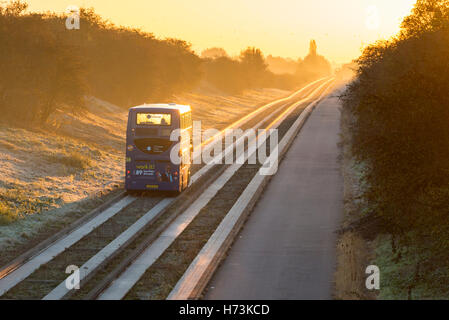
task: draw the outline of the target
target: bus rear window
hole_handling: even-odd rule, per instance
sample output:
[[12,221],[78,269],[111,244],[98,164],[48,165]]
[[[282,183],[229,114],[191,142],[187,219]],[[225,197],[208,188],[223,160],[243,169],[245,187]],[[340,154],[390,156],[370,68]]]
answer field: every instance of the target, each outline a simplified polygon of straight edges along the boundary
[[137,113],[137,119],[136,121],[137,125],[161,125],[170,126],[171,124],[171,114],[167,113]]

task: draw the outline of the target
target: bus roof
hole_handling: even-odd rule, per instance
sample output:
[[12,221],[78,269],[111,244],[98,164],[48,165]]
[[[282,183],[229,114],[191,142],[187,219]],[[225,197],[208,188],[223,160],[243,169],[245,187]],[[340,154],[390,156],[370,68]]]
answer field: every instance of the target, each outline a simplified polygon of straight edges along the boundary
[[182,114],[191,111],[191,107],[188,105],[180,105],[172,103],[168,104],[145,104],[138,106],[137,106],[130,108],[130,110],[134,110],[145,109],[146,110],[154,108],[155,109],[160,109],[175,110],[179,110],[180,114]]

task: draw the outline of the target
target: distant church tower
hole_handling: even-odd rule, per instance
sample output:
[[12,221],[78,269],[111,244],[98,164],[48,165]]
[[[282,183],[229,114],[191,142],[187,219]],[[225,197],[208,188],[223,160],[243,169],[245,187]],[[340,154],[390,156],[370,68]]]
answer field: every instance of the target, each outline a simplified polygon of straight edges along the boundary
[[316,42],[315,40],[311,40],[310,42],[309,55],[314,56],[318,55],[317,54],[317,47]]

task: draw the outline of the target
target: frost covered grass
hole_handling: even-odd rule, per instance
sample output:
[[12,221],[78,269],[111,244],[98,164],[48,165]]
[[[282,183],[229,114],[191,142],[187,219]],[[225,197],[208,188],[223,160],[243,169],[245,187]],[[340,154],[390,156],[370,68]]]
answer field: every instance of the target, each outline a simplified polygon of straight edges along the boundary
[[6,205],[5,203],[1,202],[0,203],[0,225],[4,225],[9,223],[13,221],[17,218],[17,210]]
[[[419,248],[412,245],[400,248],[392,248],[391,236],[383,235],[376,238],[376,255],[375,264],[378,265],[381,271],[381,289],[379,293],[378,299],[387,300],[447,300],[449,295],[449,289],[445,284],[449,276],[447,268],[444,267],[436,268],[425,274],[420,270],[419,263],[423,256],[430,261],[432,258],[429,252],[423,252]],[[417,281],[418,277],[428,281]],[[439,281],[431,281],[435,278],[441,279]],[[398,258],[398,250],[400,250],[400,258]]]
[[[365,215],[366,204],[360,197],[365,186],[363,179],[365,167],[362,163],[357,163],[351,151],[352,137],[349,127],[354,120],[346,108],[342,108],[340,128],[340,152],[341,170],[344,181],[344,194],[343,198],[344,204],[344,214],[341,228],[342,232],[339,235],[337,247],[337,266],[335,274],[335,287],[334,298],[341,300],[355,300],[376,299],[376,293],[370,292],[365,288],[365,278],[366,280],[365,268],[373,262],[374,258],[374,244],[360,235],[357,229],[353,230],[352,226]],[[341,90],[339,94],[344,93]]]
[[6,225],[12,222],[32,214],[48,210],[56,207],[61,201],[61,199],[57,197],[47,197],[39,194],[31,188],[21,187],[13,183],[10,183],[0,187],[0,225]]
[[48,156],[48,160],[53,163],[60,163],[68,167],[71,167],[77,169],[85,169],[91,166],[92,162],[88,157],[78,152],[74,151],[71,152],[67,154],[58,154],[52,153]]

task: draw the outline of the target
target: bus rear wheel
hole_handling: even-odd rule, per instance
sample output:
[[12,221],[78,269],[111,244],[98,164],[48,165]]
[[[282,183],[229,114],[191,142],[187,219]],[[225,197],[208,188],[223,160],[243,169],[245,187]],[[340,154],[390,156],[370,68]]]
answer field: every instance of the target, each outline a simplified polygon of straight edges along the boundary
[[189,170],[188,173],[188,174],[186,186],[185,188],[186,188],[190,185],[191,179],[191,174]]
[[180,176],[179,187],[178,194],[182,192],[185,188],[184,183],[184,177],[182,175]]

